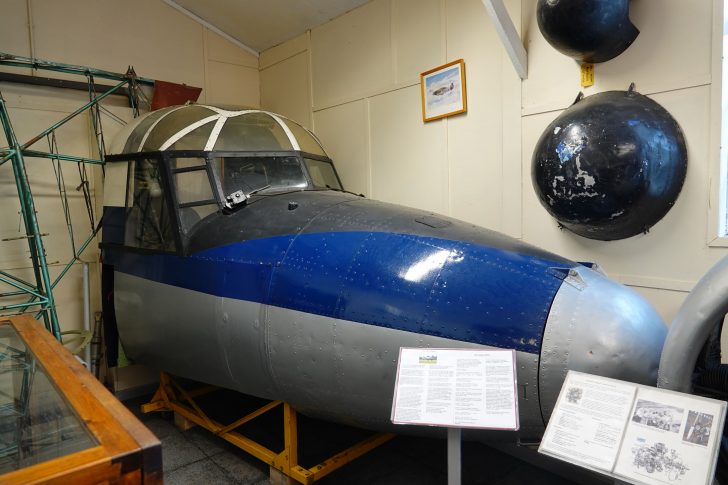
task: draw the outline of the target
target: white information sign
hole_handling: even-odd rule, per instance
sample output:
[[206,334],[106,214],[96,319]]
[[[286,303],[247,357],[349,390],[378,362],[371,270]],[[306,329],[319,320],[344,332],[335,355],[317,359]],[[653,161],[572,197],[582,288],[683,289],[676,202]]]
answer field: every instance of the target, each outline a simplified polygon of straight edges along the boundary
[[510,350],[436,349],[416,348],[401,348],[398,365],[391,419],[394,424],[409,424],[466,428],[517,430],[519,426],[516,393],[515,351]]
[[726,412],[726,402],[570,371],[566,378],[540,447],[539,452],[636,484],[711,484],[714,475],[719,444]]

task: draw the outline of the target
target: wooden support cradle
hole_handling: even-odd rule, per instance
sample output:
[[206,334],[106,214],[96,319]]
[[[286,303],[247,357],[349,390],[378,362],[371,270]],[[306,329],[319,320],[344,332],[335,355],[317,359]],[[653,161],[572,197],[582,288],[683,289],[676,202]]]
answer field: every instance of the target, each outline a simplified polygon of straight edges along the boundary
[[[213,386],[207,386],[192,390],[185,390],[169,375],[163,372],[160,376],[160,385],[150,402],[142,406],[142,412],[147,413],[157,411],[171,411],[175,413],[175,419],[196,424],[214,433],[237,447],[270,465],[271,473],[271,483],[292,483],[311,484],[384,443],[395,437],[393,433],[378,433],[358,443],[310,468],[304,468],[298,464],[298,437],[297,414],[292,406],[281,401],[272,401],[235,421],[226,425],[209,417],[194,399],[217,389]],[[280,405],[283,406],[284,449],[278,453],[271,450],[236,431],[236,429]]]

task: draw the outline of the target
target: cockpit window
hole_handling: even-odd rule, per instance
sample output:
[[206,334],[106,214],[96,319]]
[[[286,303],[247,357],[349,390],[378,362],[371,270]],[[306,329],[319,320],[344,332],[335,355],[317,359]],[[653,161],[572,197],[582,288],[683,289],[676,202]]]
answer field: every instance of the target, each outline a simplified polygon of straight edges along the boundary
[[[251,151],[262,150],[290,150],[294,149],[284,130],[276,120],[267,113],[258,112],[231,117],[226,120],[214,146],[214,150],[239,150],[243,149]],[[244,140],[244,146],[240,146]]]
[[270,157],[228,157],[216,159],[216,168],[225,197],[241,190],[246,196],[254,192],[306,189],[308,184],[303,172],[299,158],[295,156],[272,156]]
[[170,160],[170,168],[174,178],[174,183],[176,190],[182,229],[185,233],[189,233],[196,224],[209,215],[218,210],[217,200],[213,193],[206,167],[206,162],[204,158],[179,158]]
[[282,120],[287,126],[296,139],[301,151],[322,156],[327,156],[317,139],[311,133],[301,126],[294,122],[283,117]]
[[125,236],[124,241],[126,246],[148,249],[174,251],[176,247],[173,222],[165,194],[165,186],[163,180],[163,168],[157,159],[140,159],[131,162],[127,191]]
[[342,188],[331,162],[330,162],[306,158],[304,159],[307,169],[315,187],[318,188],[330,188],[342,190]]

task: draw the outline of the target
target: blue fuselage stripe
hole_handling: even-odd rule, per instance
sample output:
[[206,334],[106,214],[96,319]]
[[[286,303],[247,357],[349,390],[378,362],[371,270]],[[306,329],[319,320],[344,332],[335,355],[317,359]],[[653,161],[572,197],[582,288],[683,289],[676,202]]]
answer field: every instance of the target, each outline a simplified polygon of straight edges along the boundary
[[105,261],[119,271],[162,283],[222,297],[257,302],[335,318],[533,353],[539,352],[544,328],[552,301],[562,282],[562,273],[552,269],[564,265],[529,255],[457,241],[405,234],[374,232],[326,232],[281,236],[245,241],[203,251],[187,257],[167,254],[145,254],[113,249],[105,249]]

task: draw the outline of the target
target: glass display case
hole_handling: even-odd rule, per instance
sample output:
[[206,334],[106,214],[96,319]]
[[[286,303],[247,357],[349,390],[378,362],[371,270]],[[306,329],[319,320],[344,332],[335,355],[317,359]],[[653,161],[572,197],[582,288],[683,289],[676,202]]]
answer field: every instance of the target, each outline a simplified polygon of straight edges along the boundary
[[57,341],[39,323],[28,316],[0,319],[0,483],[25,483],[58,480],[67,483],[93,483],[122,481],[126,483],[162,483],[161,445],[158,439],[100,383]]

